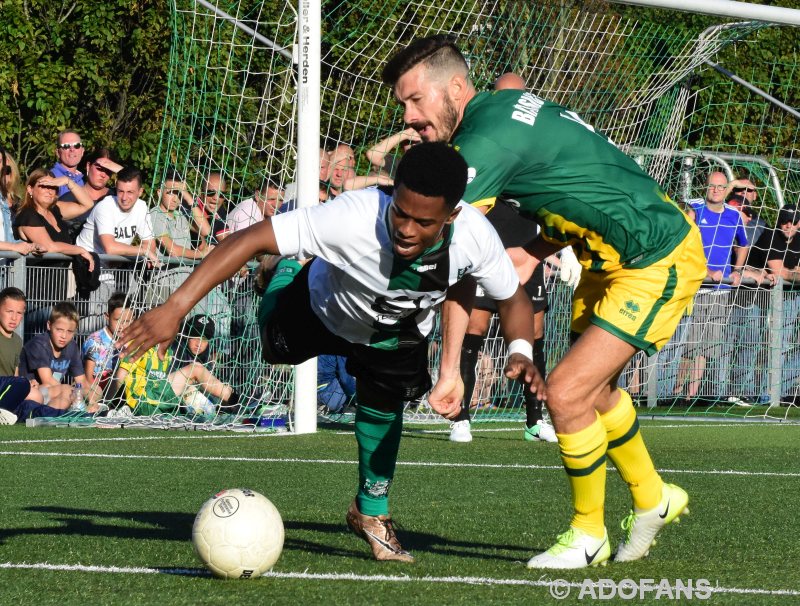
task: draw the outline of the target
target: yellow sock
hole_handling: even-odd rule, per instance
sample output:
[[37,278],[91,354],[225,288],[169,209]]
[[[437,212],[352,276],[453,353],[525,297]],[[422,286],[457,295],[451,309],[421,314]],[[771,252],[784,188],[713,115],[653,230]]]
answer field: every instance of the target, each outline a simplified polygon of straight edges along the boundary
[[656,471],[639,429],[638,419],[629,394],[620,388],[620,398],[615,407],[599,417],[607,433],[607,454],[616,467],[622,478],[628,485],[632,495],[634,509],[645,510],[658,506],[662,496],[663,481]]
[[590,426],[572,434],[557,434],[562,459],[573,493],[574,515],[570,525],[600,539],[605,535],[604,510],[606,471],[606,452],[607,442],[605,429],[598,416]]

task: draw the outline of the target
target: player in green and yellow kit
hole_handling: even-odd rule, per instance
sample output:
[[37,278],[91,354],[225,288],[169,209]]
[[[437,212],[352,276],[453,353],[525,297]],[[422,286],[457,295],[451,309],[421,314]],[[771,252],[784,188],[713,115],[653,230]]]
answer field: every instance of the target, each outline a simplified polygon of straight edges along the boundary
[[[562,460],[572,488],[574,511],[570,527],[549,550],[530,559],[530,568],[577,568],[600,564],[612,556],[604,520],[606,458],[610,458],[631,490],[634,508],[622,523],[625,531],[614,561],[633,561],[646,556],[658,531],[687,509],[688,495],[679,487],[664,483],[655,469],[640,434],[637,417],[629,395],[617,387],[618,376],[638,349],[653,354],[670,339],[706,273],[700,234],[660,187],[614,144],[568,109],[525,91],[509,90],[477,93],[469,79],[467,63],[450,37],[435,36],[416,40],[387,63],[383,75],[404,110],[404,123],[416,130],[424,141],[451,141],[469,164],[469,180],[464,200],[475,205],[493,205],[500,196],[518,206],[521,215],[534,219],[542,227],[542,236],[525,246],[531,270],[539,261],[566,245],[572,246],[584,269],[575,293],[572,318],[573,346],[547,378],[548,407],[557,433]],[[448,319],[466,325],[466,316]]]

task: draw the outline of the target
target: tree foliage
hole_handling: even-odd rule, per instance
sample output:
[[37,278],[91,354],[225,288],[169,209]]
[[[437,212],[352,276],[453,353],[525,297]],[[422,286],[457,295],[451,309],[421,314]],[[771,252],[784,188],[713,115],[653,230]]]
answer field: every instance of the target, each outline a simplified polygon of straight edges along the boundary
[[161,131],[169,55],[169,6],[165,0],[117,0],[89,1],[67,0],[4,0],[0,5],[0,27],[4,33],[0,41],[0,142],[16,156],[25,170],[54,163],[54,144],[57,133],[66,127],[78,130],[87,146],[103,145],[116,149],[121,157],[144,166],[151,164]]

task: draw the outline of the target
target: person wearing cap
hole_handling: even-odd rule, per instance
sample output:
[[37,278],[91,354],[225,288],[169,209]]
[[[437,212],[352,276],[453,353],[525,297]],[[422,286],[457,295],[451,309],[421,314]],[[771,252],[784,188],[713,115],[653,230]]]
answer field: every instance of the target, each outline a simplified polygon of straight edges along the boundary
[[124,385],[124,401],[135,415],[152,415],[162,413],[177,413],[195,399],[197,393],[201,392],[203,402],[208,402],[205,393],[220,400],[219,406],[204,412],[211,414],[218,412],[236,415],[240,410],[239,400],[240,394],[233,387],[221,381],[199,360],[208,350],[208,344],[215,331],[213,320],[206,315],[197,315],[184,322],[184,333],[187,337],[187,347],[190,353],[188,360],[173,362],[175,356],[172,345],[162,354],[156,346],[151,348],[140,358],[133,362],[127,359],[121,360],[115,378],[117,385]]
[[800,354],[796,337],[800,315],[800,238],[797,234],[800,227],[800,210],[794,206],[785,206],[779,210],[775,229],[764,231],[748,255],[747,264],[755,269],[765,269],[776,278],[780,278],[783,285],[783,321],[781,327],[781,335],[783,358],[783,369],[781,381],[782,396],[792,395],[796,390],[796,384],[800,376]]
[[215,335],[215,323],[209,315],[197,314],[186,320],[174,346],[173,362],[170,368],[171,372],[190,364],[195,363],[206,365],[214,362],[210,345]]

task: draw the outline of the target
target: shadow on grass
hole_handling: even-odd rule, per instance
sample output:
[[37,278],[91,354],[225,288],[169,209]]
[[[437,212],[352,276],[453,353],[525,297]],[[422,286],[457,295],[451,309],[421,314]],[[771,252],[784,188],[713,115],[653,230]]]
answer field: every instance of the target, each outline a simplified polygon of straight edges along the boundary
[[[182,512],[126,511],[108,511],[50,506],[26,507],[24,511],[48,515],[48,523],[32,527],[0,528],[0,545],[13,538],[20,536],[78,536],[141,540],[186,541],[190,540],[195,514]],[[294,550],[331,556],[371,558],[369,547],[360,539],[350,534],[343,520],[340,524],[285,520],[286,538],[283,550]],[[533,550],[529,546],[503,545],[477,541],[460,541],[434,534],[399,528],[398,534],[405,548],[413,552],[470,558],[516,561]],[[341,541],[314,540],[298,536],[309,533],[325,535],[350,535],[353,548],[336,545]]]

